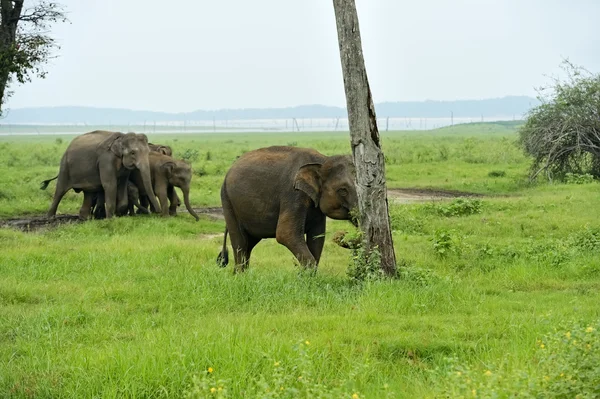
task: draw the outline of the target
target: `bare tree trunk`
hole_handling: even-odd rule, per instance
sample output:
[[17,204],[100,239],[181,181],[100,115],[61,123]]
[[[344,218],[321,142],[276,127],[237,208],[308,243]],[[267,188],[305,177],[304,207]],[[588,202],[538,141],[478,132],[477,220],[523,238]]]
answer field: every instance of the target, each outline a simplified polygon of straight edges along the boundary
[[375,112],[363,57],[358,18],[354,0],[333,0],[344,81],[354,162],[356,169],[357,191],[361,217],[360,226],[364,236],[364,243],[368,251],[378,247],[381,255],[381,267],[388,276],[396,275],[396,263],[389,220],[386,184],[384,155],[381,150],[380,141]]
[[13,56],[12,47],[16,45],[16,33],[17,27],[23,6],[23,0],[14,1],[14,5],[12,0],[1,0],[0,3],[0,86],[0,115],[4,101],[5,90],[9,80],[10,68],[13,62]]

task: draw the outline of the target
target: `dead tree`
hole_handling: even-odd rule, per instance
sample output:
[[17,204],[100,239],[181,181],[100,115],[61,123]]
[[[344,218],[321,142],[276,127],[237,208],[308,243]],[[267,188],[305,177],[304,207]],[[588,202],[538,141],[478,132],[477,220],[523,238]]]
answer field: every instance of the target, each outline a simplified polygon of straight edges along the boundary
[[352,149],[356,173],[357,190],[360,215],[360,227],[363,232],[365,248],[370,251],[376,248],[380,251],[382,270],[391,277],[396,274],[396,263],[390,226],[385,175],[385,163],[377,126],[375,110],[369,85],[363,56],[358,17],[354,0],[333,0],[336,20],[341,61],[347,105]]

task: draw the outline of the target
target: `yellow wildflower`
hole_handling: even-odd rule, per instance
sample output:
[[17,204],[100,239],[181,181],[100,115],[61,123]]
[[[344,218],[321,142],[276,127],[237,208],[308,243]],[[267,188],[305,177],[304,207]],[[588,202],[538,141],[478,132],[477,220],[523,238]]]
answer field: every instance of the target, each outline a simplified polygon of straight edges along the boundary
[[543,349],[545,348],[545,346],[542,342],[542,344],[540,344],[540,348]]
[[456,373],[457,376],[461,376],[462,374],[462,372],[458,371]]
[[586,333],[590,333],[594,331],[594,328],[590,326],[588,327],[587,327],[585,331]]
[[209,372],[207,373],[213,373],[214,369],[212,367],[208,367],[207,371]]
[[352,399],[359,399],[359,395],[356,393],[355,392],[352,396]]
[[275,362],[274,365],[274,367],[278,367],[280,364],[280,362]]
[[493,373],[489,370],[487,370],[484,374],[487,376],[491,376],[492,374]]
[[562,373],[561,372],[560,377],[564,377],[564,373]]
[[310,343],[307,339],[305,342],[306,345],[310,345]]
[[212,393],[214,393],[218,390],[214,387],[211,387],[210,392]]
[[301,380],[302,378],[302,376],[300,376],[299,375],[298,380]]
[[571,334],[569,330],[566,334],[565,332],[565,336],[568,338],[566,339],[569,339],[571,338]]
[[591,344],[587,344],[586,347],[587,350],[591,349]]
[[476,397],[477,396],[477,392],[476,389],[473,389],[472,392],[473,397]]

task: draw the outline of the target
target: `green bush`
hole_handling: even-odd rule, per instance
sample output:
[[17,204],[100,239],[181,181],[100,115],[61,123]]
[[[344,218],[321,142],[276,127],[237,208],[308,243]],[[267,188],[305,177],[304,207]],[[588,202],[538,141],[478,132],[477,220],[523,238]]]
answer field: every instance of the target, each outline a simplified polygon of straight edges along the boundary
[[423,206],[425,209],[441,216],[449,217],[466,216],[474,214],[481,213],[482,201],[478,199],[473,199],[459,198],[447,205],[437,204],[427,204]]
[[488,177],[504,177],[506,174],[506,172],[502,170],[493,170],[488,173]]
[[457,245],[457,241],[448,230],[443,229],[439,229],[434,232],[434,236],[431,240],[433,244],[433,249],[436,255],[440,257],[445,257],[452,253],[459,253],[461,248]]
[[447,359],[446,367],[439,367],[435,372],[447,378],[433,378],[440,385],[438,397],[457,398],[532,398],[565,399],[569,398],[590,399],[600,397],[600,322],[592,324],[582,323],[560,328],[536,342],[536,350],[534,358],[534,365],[531,369],[509,368],[510,363],[509,359],[505,359],[498,368],[490,367],[479,367],[468,364],[463,364],[456,358]]
[[588,173],[581,174],[569,172],[565,174],[565,183],[570,184],[589,184],[594,182],[594,176]]

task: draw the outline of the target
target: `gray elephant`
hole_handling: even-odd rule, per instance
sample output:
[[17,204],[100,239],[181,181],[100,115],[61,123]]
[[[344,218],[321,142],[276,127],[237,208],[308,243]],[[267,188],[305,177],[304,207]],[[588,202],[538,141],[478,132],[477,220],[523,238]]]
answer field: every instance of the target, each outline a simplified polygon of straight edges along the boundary
[[[119,209],[116,213],[117,216],[124,216],[126,215],[135,216],[135,210],[134,206],[138,208],[138,213],[147,214],[151,212],[140,204],[140,198],[139,189],[131,181],[127,181],[127,202],[128,204],[126,209]],[[99,191],[93,195],[90,211],[94,219],[106,219],[106,211],[104,201],[104,191]]]
[[[116,209],[123,209],[127,207],[127,181],[132,170],[138,171],[142,183],[146,192],[153,193],[150,169],[148,159],[149,150],[147,137],[143,134],[113,132],[105,131],[94,131],[77,137],[70,143],[61,160],[59,175],[43,182],[41,188],[45,189],[51,180],[58,178],[53,201],[47,214],[50,218],[55,216],[59,203],[66,192],[71,188],[77,192],[84,191],[84,203],[80,209],[80,219],[88,219],[94,194],[102,190],[105,195],[106,217],[110,218],[115,215]],[[152,194],[150,201],[157,210],[160,206]]]
[[172,150],[170,146],[158,144],[148,143],[148,144],[150,151],[158,152],[168,156],[172,156]]
[[154,195],[158,196],[162,208],[155,208],[165,216],[174,215],[177,207],[180,203],[174,187],[178,187],[182,190],[184,198],[184,203],[189,213],[198,221],[199,217],[193,209],[189,201],[189,193],[191,184],[192,172],[191,166],[187,163],[181,160],[176,160],[164,154],[152,151],[149,155],[149,162],[153,187],[153,191],[146,190],[142,183],[142,174],[138,171],[134,171],[131,175],[131,180],[138,188],[140,192],[140,197],[147,196],[151,202]]
[[326,217],[352,221],[351,210],[357,207],[357,198],[354,167],[350,156],[325,156],[312,149],[280,146],[274,146],[245,153],[233,165],[228,172],[221,188],[221,198],[226,224],[222,250],[217,260],[222,267],[228,264],[227,236],[229,232],[237,269],[243,270],[248,267],[251,251],[262,238],[274,238],[289,249],[303,266],[316,268],[320,259],[325,239]]

